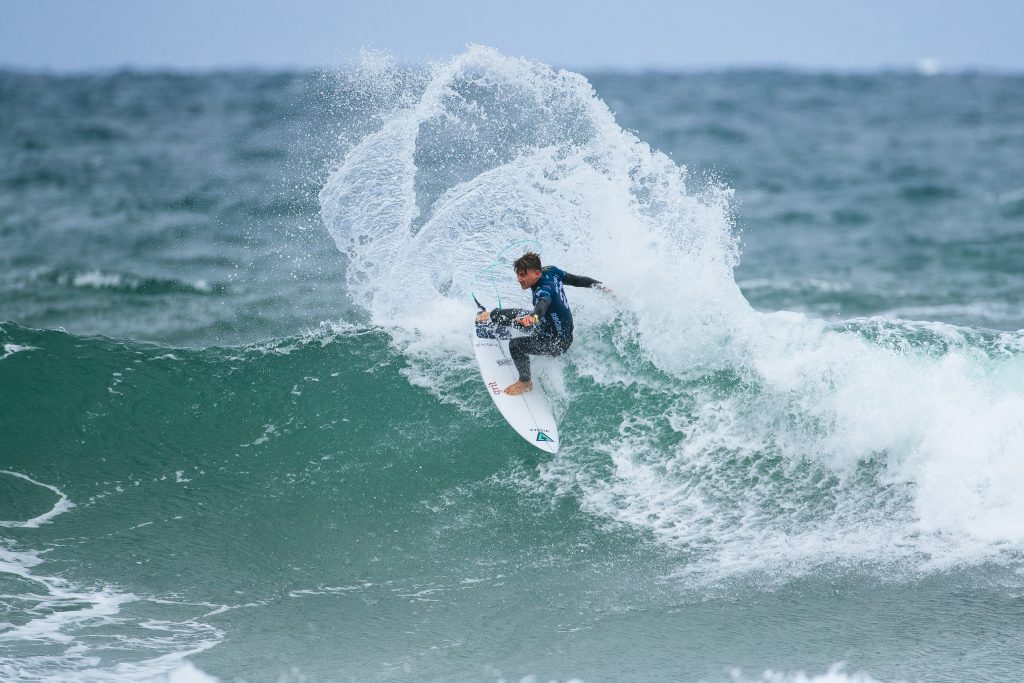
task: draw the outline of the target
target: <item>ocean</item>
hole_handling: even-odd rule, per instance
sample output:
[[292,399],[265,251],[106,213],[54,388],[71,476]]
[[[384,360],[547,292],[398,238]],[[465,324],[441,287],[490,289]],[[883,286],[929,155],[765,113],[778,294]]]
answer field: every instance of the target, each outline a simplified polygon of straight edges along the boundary
[[[411,67],[372,52],[335,71],[0,73],[0,521],[0,681],[26,681],[522,681],[825,682],[1024,681],[1024,75],[1010,73],[820,72],[753,70],[581,74],[476,46],[443,61]],[[536,374],[559,418],[560,451],[552,457],[522,441],[503,421],[480,382],[470,341],[473,292],[487,305],[526,303],[506,262],[536,244],[545,263],[602,280],[614,294],[567,287],[577,338],[565,357],[535,360]]]

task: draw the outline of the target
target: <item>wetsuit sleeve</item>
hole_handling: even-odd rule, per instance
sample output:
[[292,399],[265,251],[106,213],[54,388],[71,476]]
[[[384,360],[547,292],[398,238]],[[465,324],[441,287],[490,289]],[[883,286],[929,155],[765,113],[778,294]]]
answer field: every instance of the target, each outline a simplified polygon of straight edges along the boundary
[[[532,313],[540,318],[544,317],[553,300],[555,293],[553,284],[548,283],[542,286],[536,291],[535,298],[535,307]],[[560,276],[561,271],[558,271]]]
[[550,297],[541,296],[536,303],[533,314],[540,318],[544,317],[551,303]]
[[532,312],[526,309],[506,308],[495,308],[490,313],[490,320],[496,324],[501,325],[510,325],[518,318],[532,314]]
[[564,284],[576,287],[592,287],[601,284],[601,281],[585,276],[579,276],[568,273],[564,273],[562,279]]
[[527,309],[501,309],[495,308],[490,313],[490,320],[499,325],[507,325],[511,324],[517,319],[525,316],[536,315],[542,318],[546,314],[551,302],[551,298],[542,296],[538,300],[533,312]]

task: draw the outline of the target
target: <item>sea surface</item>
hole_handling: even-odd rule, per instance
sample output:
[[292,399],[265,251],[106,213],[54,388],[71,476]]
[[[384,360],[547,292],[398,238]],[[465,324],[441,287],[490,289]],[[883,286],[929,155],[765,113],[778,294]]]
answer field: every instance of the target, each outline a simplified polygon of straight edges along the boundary
[[[444,61],[410,68],[373,52],[335,70],[300,72],[110,72],[72,75],[0,71],[0,681],[522,681],[823,682],[1024,681],[1024,75],[1001,73],[831,73],[770,70],[580,74],[475,46]],[[576,342],[565,357],[534,362],[560,423],[561,451],[551,457],[514,435],[481,387],[470,347],[472,292],[488,305],[524,303],[507,262],[533,244],[547,263],[604,281],[615,293],[567,288],[576,321]]]

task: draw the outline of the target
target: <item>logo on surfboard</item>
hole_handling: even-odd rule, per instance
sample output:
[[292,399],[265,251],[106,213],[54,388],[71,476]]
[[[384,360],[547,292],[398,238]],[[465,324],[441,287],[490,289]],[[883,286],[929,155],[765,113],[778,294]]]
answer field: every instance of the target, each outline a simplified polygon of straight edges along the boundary
[[538,431],[537,438],[536,436],[536,441],[541,442],[554,442],[554,440],[550,437],[543,431]]

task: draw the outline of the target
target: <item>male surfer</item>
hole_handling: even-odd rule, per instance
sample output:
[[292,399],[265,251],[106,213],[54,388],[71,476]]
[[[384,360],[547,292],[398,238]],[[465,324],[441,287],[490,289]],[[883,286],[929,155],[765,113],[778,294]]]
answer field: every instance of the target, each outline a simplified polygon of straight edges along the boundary
[[510,339],[509,349],[520,379],[503,390],[506,394],[515,396],[530,391],[532,386],[529,355],[541,355],[558,356],[567,351],[573,340],[573,320],[562,284],[578,287],[593,287],[610,294],[609,289],[593,278],[569,274],[553,266],[542,267],[539,255],[530,251],[512,263],[521,289],[532,289],[533,311],[521,309],[496,309],[481,312],[476,319],[481,322],[491,321],[498,325],[509,325],[513,322],[531,331],[529,335]]

